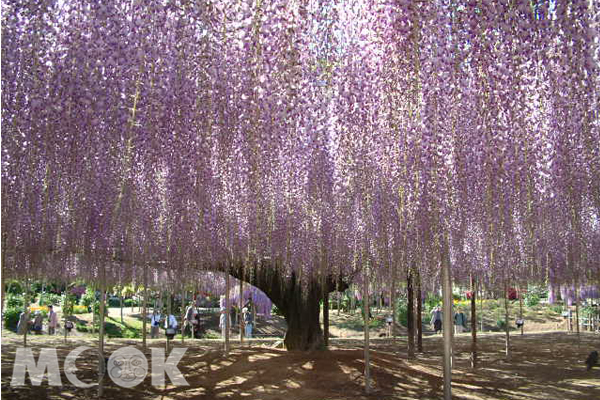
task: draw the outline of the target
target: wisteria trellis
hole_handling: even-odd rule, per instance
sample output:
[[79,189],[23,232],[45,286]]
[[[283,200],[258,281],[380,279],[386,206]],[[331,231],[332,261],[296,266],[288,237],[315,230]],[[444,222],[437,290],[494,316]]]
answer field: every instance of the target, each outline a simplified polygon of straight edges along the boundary
[[49,1],[25,2],[2,0],[2,272],[8,276],[97,277],[102,268],[108,279],[140,279],[144,265],[181,274],[200,269],[215,269],[234,260],[249,262],[269,258],[271,267],[299,271],[303,277],[325,272],[348,274],[368,260],[381,275],[410,263],[419,267],[425,280],[439,279],[439,249],[444,241],[449,244],[454,278],[460,281],[472,273],[487,281],[527,279],[577,285],[600,278],[600,243],[599,2],[595,0],[282,1]]

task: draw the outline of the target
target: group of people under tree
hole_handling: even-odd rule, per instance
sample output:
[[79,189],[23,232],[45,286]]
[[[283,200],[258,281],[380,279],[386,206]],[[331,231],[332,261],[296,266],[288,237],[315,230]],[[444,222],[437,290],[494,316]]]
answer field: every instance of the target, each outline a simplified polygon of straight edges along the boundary
[[[19,320],[17,324],[17,334],[23,335],[27,332],[32,331],[36,334],[42,334],[43,330],[44,316],[39,310],[35,311],[33,320],[30,317],[30,311],[26,310],[19,315]],[[50,335],[54,335],[59,326],[57,313],[53,309],[53,305],[48,306],[47,325],[48,328],[47,333]],[[68,325],[66,329],[69,329]]]
[[[252,335],[255,324],[254,321],[254,306],[251,298],[249,297],[243,306],[240,318],[242,318],[244,329],[244,336],[247,338],[252,338]],[[232,326],[231,313],[232,312],[228,313],[224,295],[222,295],[220,299],[220,312],[219,327],[221,330],[221,334],[224,339],[226,335],[227,325],[231,328]],[[227,324],[227,319],[229,316],[229,324]]]
[[[430,323],[432,327],[436,334],[441,333],[442,329],[443,314],[440,306],[436,306],[431,312],[432,317]],[[456,334],[465,332],[467,328],[467,319],[461,308],[454,314],[454,333]]]
[[[189,337],[200,338],[202,334],[201,323],[201,313],[195,303],[191,301],[184,312],[181,326],[182,334]],[[159,309],[155,309],[150,316],[150,325],[151,329],[150,334],[150,338],[158,338],[161,325],[164,327],[166,336],[171,336],[176,332],[179,327],[176,317],[172,314],[168,315],[163,315]],[[247,338],[252,338],[254,323],[254,306],[251,298],[248,298],[242,309],[241,318],[242,318],[245,336]],[[226,318],[228,314],[226,305],[224,299],[225,296],[221,296],[219,326],[223,338],[225,337],[227,326]],[[229,314],[229,327],[232,328],[231,314]]]

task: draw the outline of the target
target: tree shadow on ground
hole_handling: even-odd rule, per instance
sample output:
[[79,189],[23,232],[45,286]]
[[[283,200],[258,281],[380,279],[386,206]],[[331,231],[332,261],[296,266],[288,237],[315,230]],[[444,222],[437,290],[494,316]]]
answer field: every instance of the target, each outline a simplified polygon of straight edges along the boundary
[[[184,357],[178,366],[190,385],[178,387],[172,385],[154,387],[149,375],[140,385],[130,389],[119,387],[109,379],[105,379],[104,398],[125,400],[144,399],[217,399],[221,398],[261,400],[282,399],[365,399],[369,398],[398,399],[436,399],[442,397],[442,337],[430,337],[425,340],[425,351],[412,360],[407,359],[405,340],[373,340],[371,344],[371,369],[373,392],[369,397],[364,394],[364,362],[361,340],[334,340],[330,350],[310,352],[292,352],[260,346],[235,346],[228,356],[221,351],[222,342],[187,342],[182,346],[179,341],[173,344],[177,347],[189,347]],[[532,334],[512,337],[512,358],[507,362],[503,356],[504,338],[500,335],[481,336],[479,346],[480,368],[471,371],[469,359],[470,338],[465,335],[456,338],[453,378],[453,399],[481,399],[538,400],[550,398],[563,399],[583,399],[600,398],[600,370],[585,371],[583,361],[591,349],[599,344],[597,334],[582,335],[577,342],[575,336],[562,333]],[[62,372],[63,388],[49,387],[45,380],[40,387],[13,388],[9,386],[15,349],[19,342],[10,341],[2,346],[2,394],[14,399],[49,398],[65,398],[80,399],[96,397],[97,389],[80,389],[71,385]],[[38,354],[40,348],[55,346],[61,362],[69,351],[79,345],[93,346],[95,341],[72,341],[67,344],[55,339],[38,341],[34,346],[34,354]],[[82,362],[82,379],[97,380],[97,360],[91,352]],[[107,355],[124,345],[135,345],[141,350],[140,341],[120,340],[107,344],[106,351]],[[164,347],[164,340],[150,341],[150,347]]]

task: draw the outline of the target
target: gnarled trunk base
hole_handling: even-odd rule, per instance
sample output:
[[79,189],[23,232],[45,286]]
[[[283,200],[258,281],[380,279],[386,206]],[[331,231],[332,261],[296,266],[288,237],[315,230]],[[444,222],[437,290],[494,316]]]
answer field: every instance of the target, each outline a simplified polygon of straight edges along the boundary
[[319,319],[320,307],[320,300],[322,297],[322,291],[311,282],[308,293],[303,294],[300,286],[289,288],[281,305],[281,309],[288,324],[288,329],[285,336],[284,343],[288,350],[295,350],[308,351],[320,349],[324,348],[324,338]]
[[323,280],[316,277],[310,278],[308,282],[300,282],[294,272],[287,276],[282,275],[278,269],[270,266],[247,266],[239,265],[228,272],[237,278],[244,280],[262,290],[278,308],[285,317],[288,327],[284,341],[286,349],[294,351],[310,351],[324,348],[324,338],[319,319],[320,311],[320,302],[325,292],[329,293],[335,290],[344,290],[349,286],[340,280],[336,281],[330,276],[323,285]]

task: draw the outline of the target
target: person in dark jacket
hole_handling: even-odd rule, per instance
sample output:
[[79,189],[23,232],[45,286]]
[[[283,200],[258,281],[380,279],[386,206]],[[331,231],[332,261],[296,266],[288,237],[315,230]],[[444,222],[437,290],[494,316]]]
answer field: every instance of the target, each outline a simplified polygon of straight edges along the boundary
[[438,306],[432,311],[432,315],[431,324],[436,334],[441,332],[442,330],[442,312],[440,307]]

